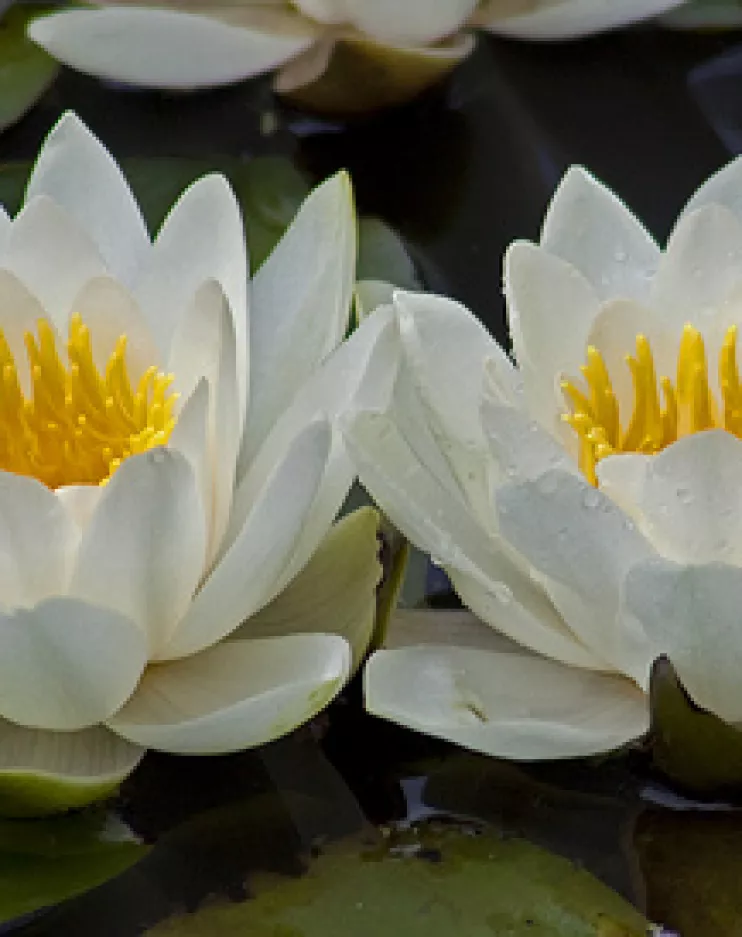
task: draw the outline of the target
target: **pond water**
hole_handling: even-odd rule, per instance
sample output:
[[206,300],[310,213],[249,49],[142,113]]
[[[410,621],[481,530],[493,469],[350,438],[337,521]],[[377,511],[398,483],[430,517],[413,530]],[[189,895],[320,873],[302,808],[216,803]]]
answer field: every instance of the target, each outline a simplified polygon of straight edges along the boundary
[[[257,752],[209,760],[149,755],[113,803],[74,817],[0,825],[0,933],[76,937],[264,935],[270,937],[534,935],[629,936],[644,933],[645,919],[688,937],[742,936],[742,818],[730,792],[699,796],[663,777],[643,751],[595,761],[521,766],[473,755],[363,715],[357,682],[314,724]],[[625,199],[659,239],[666,237],[679,208],[701,181],[742,149],[742,34],[692,35],[642,28],[558,48],[485,39],[449,82],[408,106],[349,124],[315,118],[279,105],[261,80],[201,95],[158,94],[109,87],[65,69],[31,112],[0,136],[2,200],[12,203],[42,139],[61,112],[72,108],[123,162],[155,225],[183,183],[211,168],[229,171],[263,220],[255,244],[289,219],[303,187],[344,166],[352,172],[361,213],[380,218],[400,234],[423,285],[466,302],[501,342],[507,341],[500,287],[500,257],[510,240],[535,237],[554,186],[568,165],[581,162]],[[407,600],[422,600],[426,582],[438,605],[452,602],[445,583],[426,576],[418,561]],[[254,157],[281,157],[253,175]]]

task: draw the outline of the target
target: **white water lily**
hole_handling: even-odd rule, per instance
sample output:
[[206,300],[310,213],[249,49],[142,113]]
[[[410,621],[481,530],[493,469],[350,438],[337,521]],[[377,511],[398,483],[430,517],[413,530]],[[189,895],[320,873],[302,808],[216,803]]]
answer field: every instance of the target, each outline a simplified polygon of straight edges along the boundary
[[653,661],[665,653],[695,703],[733,725],[742,725],[742,626],[742,383],[737,364],[737,331],[742,321],[742,160],[738,160],[709,180],[686,205],[664,251],[615,196],[580,168],[567,173],[547,213],[539,244],[518,241],[506,252],[505,281],[515,365],[464,307],[440,297],[394,292],[392,303],[405,360],[391,406],[380,412],[358,413],[346,428],[362,481],[404,534],[445,568],[470,614],[450,630],[433,614],[426,630],[402,617],[392,648],[372,656],[366,672],[367,705],[373,713],[485,752],[525,759],[582,755],[611,749],[642,735],[650,725],[647,691]]
[[188,754],[227,752],[261,744],[298,726],[325,706],[341,688],[370,641],[378,577],[375,512],[365,510],[332,524],[353,479],[353,468],[331,421],[354,396],[375,400],[380,382],[367,383],[390,323],[371,322],[340,348],[347,325],[355,265],[355,218],[349,180],[342,173],[312,192],[276,249],[249,284],[243,223],[237,201],[223,176],[206,176],[183,193],[152,243],[130,188],[110,155],[74,115],[66,115],[46,140],[31,175],[23,207],[14,219],[0,214],[0,528],[0,807],[10,791],[25,797],[19,778],[32,776],[31,793],[49,807],[88,800],[132,769],[146,748]]
[[359,111],[405,101],[444,76],[474,49],[472,26],[515,38],[540,40],[573,38],[639,21],[676,7],[682,0],[480,0],[224,0],[209,4],[187,0],[97,0],[97,8],[60,11],[38,19],[30,25],[29,37],[65,64],[88,74],[136,85],[169,89],[213,87],[276,70],[275,89],[302,103],[327,111]]

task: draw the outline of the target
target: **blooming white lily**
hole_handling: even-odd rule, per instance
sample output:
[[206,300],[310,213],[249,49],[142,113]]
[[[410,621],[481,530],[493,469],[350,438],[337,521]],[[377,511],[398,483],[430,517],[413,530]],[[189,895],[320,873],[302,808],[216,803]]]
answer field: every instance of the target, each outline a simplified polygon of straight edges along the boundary
[[[354,477],[349,460],[331,421],[356,394],[377,401],[380,382],[366,383],[390,323],[370,322],[344,345],[355,265],[355,218],[348,178],[341,173],[311,194],[277,248],[249,284],[242,217],[233,193],[222,176],[206,176],[183,193],[152,243],[130,189],[111,156],[74,115],[66,115],[41,148],[18,216],[0,215],[0,597],[0,800],[28,774],[49,807],[86,800],[130,771],[147,747],[187,754],[226,752],[260,744],[290,730],[323,708],[341,688],[371,637],[378,570],[375,512],[361,511],[331,526]],[[42,784],[49,778],[67,781],[67,790]]]
[[400,529],[447,570],[461,599],[472,612],[449,632],[433,614],[427,631],[402,621],[396,649],[377,652],[366,670],[367,705],[374,713],[488,753],[526,759],[580,755],[607,750],[643,734],[649,725],[647,687],[653,660],[667,653],[694,702],[734,725],[742,724],[742,626],[742,383],[737,364],[737,329],[742,320],[742,161],[738,160],[703,185],[683,211],[664,252],[617,198],[580,168],[567,173],[547,213],[539,245],[518,241],[505,255],[505,285],[516,365],[506,356],[466,308],[444,298],[395,292],[392,304],[405,357],[392,404],[383,412],[358,413],[346,428],[362,481]]
[[64,63],[83,72],[136,85],[173,89],[217,86],[276,70],[275,89],[324,110],[357,111],[408,100],[451,70],[473,50],[474,40],[466,26],[479,26],[499,35],[536,40],[573,38],[635,22],[665,12],[683,0],[486,0],[293,0],[224,0],[209,4],[187,0],[98,0],[96,9],[65,10],[37,19],[28,30],[31,38]]

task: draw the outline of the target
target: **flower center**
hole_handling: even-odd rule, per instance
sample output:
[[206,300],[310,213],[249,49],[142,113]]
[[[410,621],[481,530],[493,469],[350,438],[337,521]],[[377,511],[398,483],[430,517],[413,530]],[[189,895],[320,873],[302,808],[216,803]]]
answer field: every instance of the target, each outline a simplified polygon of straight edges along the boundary
[[94,363],[89,330],[77,314],[70,321],[66,363],[61,360],[57,351],[54,332],[46,320],[38,321],[38,339],[29,331],[24,336],[30,371],[31,393],[26,397],[20,383],[15,361],[4,334],[0,329],[0,470],[33,477],[51,488],[81,484],[105,484],[126,457],[166,443],[176,422],[173,411],[177,395],[168,391],[174,378],[151,367],[143,374],[136,387],[132,386],[125,359],[126,336],[120,336],[103,372]]
[[607,456],[623,453],[655,454],[684,436],[713,428],[722,428],[742,438],[742,387],[737,362],[736,348],[737,326],[732,326],[726,331],[719,357],[719,384],[722,399],[718,402],[710,388],[705,346],[700,332],[691,325],[685,325],[679,349],[675,384],[668,376],[657,379],[652,351],[648,339],[641,334],[636,337],[636,353],[625,357],[631,373],[634,395],[633,410],[627,426],[622,426],[618,403],[605,362],[600,352],[593,345],[587,348],[587,363],[581,369],[587,388],[582,390],[572,378],[562,382],[562,390],[569,409],[562,417],[575,431],[579,439],[579,466],[590,482],[597,485],[596,464]]

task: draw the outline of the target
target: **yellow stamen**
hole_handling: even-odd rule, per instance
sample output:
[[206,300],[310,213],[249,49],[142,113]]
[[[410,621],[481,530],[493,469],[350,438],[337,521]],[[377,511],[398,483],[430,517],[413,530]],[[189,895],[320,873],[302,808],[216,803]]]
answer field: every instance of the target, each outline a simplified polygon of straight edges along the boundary
[[[675,383],[668,377],[657,378],[650,344],[645,335],[637,335],[635,354],[625,356],[634,387],[634,400],[631,414],[625,429],[621,423],[618,404],[603,356],[594,346],[587,347],[587,364],[581,368],[586,387],[580,388],[575,380],[564,380],[561,386],[568,409],[562,419],[573,428],[579,439],[579,466],[593,484],[597,483],[595,467],[599,461],[609,455],[628,452],[654,454],[684,436],[714,428],[722,428],[742,438],[742,389],[736,352],[737,326],[727,329],[719,357],[719,383],[721,398],[718,402],[710,388],[705,346],[700,332],[691,325],[686,325],[680,342]],[[0,366],[4,359],[0,348]]]
[[126,363],[126,336],[119,339],[103,370],[99,371],[94,362],[90,333],[79,315],[74,315],[70,322],[66,364],[60,359],[53,329],[44,319],[37,323],[38,338],[29,332],[24,336],[32,390],[28,398],[23,394],[13,354],[0,328],[0,470],[34,477],[51,488],[75,484],[105,484],[126,457],[166,443],[175,425],[174,406],[177,396],[169,391],[174,377],[159,373],[156,367],[150,367],[133,390]]

